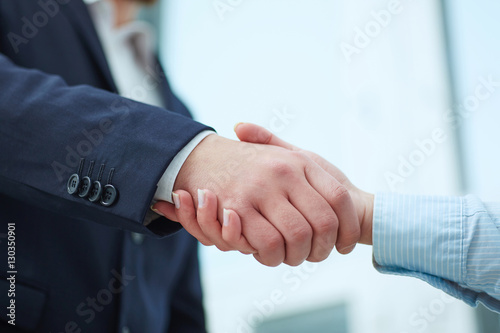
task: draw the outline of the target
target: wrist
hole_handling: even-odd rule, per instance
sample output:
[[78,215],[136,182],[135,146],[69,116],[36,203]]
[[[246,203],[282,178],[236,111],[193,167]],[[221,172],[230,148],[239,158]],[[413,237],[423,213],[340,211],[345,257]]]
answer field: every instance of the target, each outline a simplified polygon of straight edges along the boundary
[[195,185],[201,186],[198,184],[203,182],[204,175],[203,171],[203,167],[210,163],[210,154],[220,137],[214,133],[203,138],[191,152],[184,162],[177,175],[173,188],[174,191],[181,189],[189,192],[194,196],[197,189]]

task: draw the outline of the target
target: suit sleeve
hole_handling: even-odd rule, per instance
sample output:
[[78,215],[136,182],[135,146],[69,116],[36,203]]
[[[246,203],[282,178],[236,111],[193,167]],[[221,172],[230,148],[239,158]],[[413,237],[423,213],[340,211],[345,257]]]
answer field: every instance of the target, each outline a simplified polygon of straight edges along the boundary
[[[16,66],[6,57],[0,54],[0,193],[45,209],[76,218],[83,223],[100,223],[137,232],[167,235],[179,229],[178,225],[159,219],[144,228],[143,223],[156,190],[156,185],[171,161],[179,151],[199,133],[210,128],[184,116],[159,108],[132,101],[111,93],[85,85],[70,87],[59,77]],[[106,185],[109,179],[119,194],[118,200],[109,208],[67,192],[67,179],[77,171],[82,159],[84,159],[82,177],[87,175],[92,160],[95,165],[90,177],[93,181],[98,179],[99,169],[102,169],[101,184]],[[112,180],[108,178],[113,168]]]

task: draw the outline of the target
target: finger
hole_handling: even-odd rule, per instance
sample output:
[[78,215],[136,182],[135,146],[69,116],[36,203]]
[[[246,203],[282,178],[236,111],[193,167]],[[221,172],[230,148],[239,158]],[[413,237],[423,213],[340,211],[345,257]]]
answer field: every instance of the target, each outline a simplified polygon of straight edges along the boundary
[[252,208],[250,208],[241,215],[242,231],[249,243],[257,252],[254,256],[257,261],[266,266],[274,267],[284,262],[285,258],[285,242],[280,232],[266,219],[257,211]]
[[175,205],[165,201],[158,201],[158,202],[151,206],[152,211],[153,211],[159,215],[165,217],[170,220],[175,222],[179,222],[179,220],[177,216],[177,212],[175,206]]
[[[213,245],[213,244],[208,237],[206,237],[199,225],[197,220],[196,213],[193,201],[190,193],[182,190],[179,190],[174,193],[174,200],[177,201],[177,206],[180,207],[176,209],[176,214],[179,222],[181,223],[185,230],[197,239],[204,245],[209,246]],[[153,207],[161,212],[167,207],[168,203],[164,202],[159,202]]]
[[307,179],[311,185],[330,205],[338,217],[339,223],[337,240],[335,245],[339,253],[346,254],[352,250],[358,241],[360,236],[360,228],[353,202],[347,189],[339,182],[315,163],[308,163],[305,170]]
[[262,144],[266,144],[278,146],[291,150],[299,150],[298,148],[291,144],[277,137],[273,133],[266,129],[260,126],[254,124],[248,123],[240,123],[235,126],[234,130],[238,138],[242,141],[252,143]]
[[218,203],[217,196],[209,190],[198,190],[198,205],[197,216],[199,225],[204,235],[222,251],[240,250],[236,248],[233,248],[228,244],[225,241],[222,236],[222,227],[218,219]]
[[240,218],[238,214],[232,210],[224,209],[223,225],[222,230],[222,237],[227,244],[245,254],[253,254],[257,252],[248,242],[242,234],[242,229],[241,222]]
[[308,258],[311,252],[313,233],[312,228],[302,214],[283,196],[278,198],[272,198],[265,201],[260,209],[264,217],[270,221],[282,235],[285,241],[286,253],[284,263],[293,266],[299,265]]
[[313,232],[311,251],[307,260],[313,262],[319,262],[325,260],[329,256],[333,249],[337,240],[338,224],[338,219],[336,214],[332,208],[324,198],[313,188],[308,184],[303,191],[291,191],[290,196],[290,201],[295,208],[303,215],[311,227]]

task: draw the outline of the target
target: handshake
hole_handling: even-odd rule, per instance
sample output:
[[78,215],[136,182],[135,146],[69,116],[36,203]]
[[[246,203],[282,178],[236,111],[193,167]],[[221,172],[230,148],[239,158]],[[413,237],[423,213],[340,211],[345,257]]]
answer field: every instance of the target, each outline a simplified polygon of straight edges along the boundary
[[252,254],[261,263],[268,266],[276,266],[283,263],[293,266],[301,264],[304,260],[318,262],[326,259],[335,246],[339,253],[346,254],[351,252],[357,243],[372,244],[373,195],[357,189],[339,169],[314,153],[300,149],[274,136],[271,132],[257,125],[242,123],[234,127],[240,142],[210,134],[196,147],[185,162],[178,175],[174,187],[173,198],[174,204],[162,201],[155,204],[153,210],[171,220],[178,222],[204,245],[215,245],[222,251],[236,250],[246,254]]

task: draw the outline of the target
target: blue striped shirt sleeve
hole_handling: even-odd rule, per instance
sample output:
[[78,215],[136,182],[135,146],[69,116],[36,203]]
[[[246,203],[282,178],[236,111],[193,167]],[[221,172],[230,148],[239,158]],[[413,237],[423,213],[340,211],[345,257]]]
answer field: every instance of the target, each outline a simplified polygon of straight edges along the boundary
[[421,279],[472,306],[480,302],[492,310],[500,313],[500,203],[484,203],[475,196],[453,197],[406,195],[387,193],[376,194],[375,201],[373,223],[373,262],[376,269],[382,273],[410,276]]

